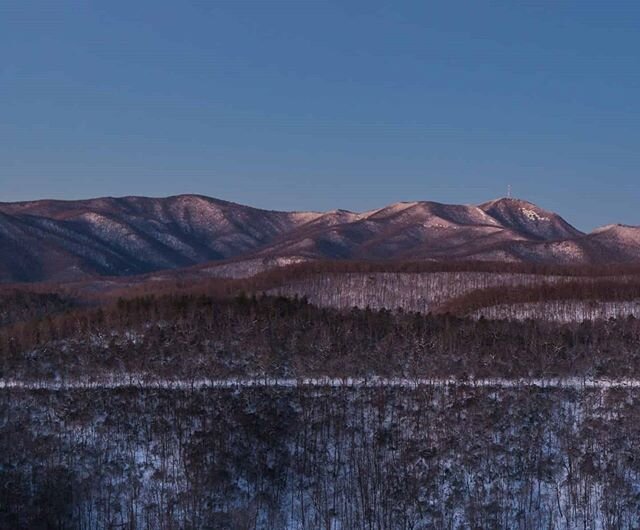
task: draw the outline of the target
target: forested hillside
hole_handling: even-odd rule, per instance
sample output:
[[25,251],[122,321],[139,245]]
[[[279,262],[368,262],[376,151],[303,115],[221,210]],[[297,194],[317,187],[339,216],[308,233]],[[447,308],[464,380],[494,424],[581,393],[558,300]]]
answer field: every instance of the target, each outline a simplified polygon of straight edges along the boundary
[[[110,529],[347,530],[497,529],[636,530],[640,508],[640,432],[640,319],[613,311],[640,296],[636,271],[541,269],[516,266],[407,264],[398,265],[320,264],[266,272],[251,278],[145,282],[130,289],[116,282],[111,290],[93,288],[97,285],[12,287],[0,293],[0,529]],[[538,318],[539,312],[574,307],[573,317],[595,302],[617,318]]]
[[388,529],[631,530],[638,527],[640,471],[640,409],[636,391],[612,390],[493,389],[431,386],[415,390],[375,389],[140,390],[100,390],[59,392],[0,392],[0,527],[15,530],[55,528],[110,529],[116,528],[163,529]]
[[443,315],[353,309],[349,311],[314,307],[305,300],[274,297],[244,297],[219,299],[203,295],[168,295],[121,300],[113,306],[75,310],[61,315],[0,328],[1,375],[31,380],[140,374],[156,377],[179,377],[272,376],[303,377],[308,375],[335,376],[481,377],[596,376],[624,377],[640,375],[640,320],[632,318],[565,324],[536,321],[480,320]]
[[56,293],[40,293],[15,289],[0,291],[0,326],[11,324],[17,322],[27,321],[64,312],[73,306],[72,300]]
[[574,322],[632,316],[640,317],[640,275],[635,267],[594,269],[551,267],[545,268],[503,264],[440,264],[401,263],[375,264],[357,263],[345,264],[335,263],[298,265],[282,271],[276,270],[258,275],[248,284],[255,291],[284,296],[306,298],[314,305],[346,309],[354,307],[443,314],[500,319],[522,319],[532,318],[551,321]]

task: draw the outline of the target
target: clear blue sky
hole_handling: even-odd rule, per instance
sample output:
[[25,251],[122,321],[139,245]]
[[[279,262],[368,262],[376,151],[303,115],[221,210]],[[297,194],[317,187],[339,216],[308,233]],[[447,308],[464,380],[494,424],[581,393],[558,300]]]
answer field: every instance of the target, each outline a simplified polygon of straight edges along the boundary
[[504,195],[510,182],[516,195],[558,211],[583,230],[608,222],[640,223],[640,2],[591,1],[526,3],[505,1],[440,2],[258,1],[57,1],[3,0],[0,4],[0,200],[140,194],[157,196],[193,192],[272,209],[367,209],[400,200],[433,200],[455,203],[475,203]]

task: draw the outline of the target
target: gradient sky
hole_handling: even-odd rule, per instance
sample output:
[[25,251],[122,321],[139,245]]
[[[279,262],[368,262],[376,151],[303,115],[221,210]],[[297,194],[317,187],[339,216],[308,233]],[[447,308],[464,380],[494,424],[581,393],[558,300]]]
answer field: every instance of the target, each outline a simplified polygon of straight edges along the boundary
[[502,1],[444,2],[254,1],[57,1],[3,0],[0,4],[0,200],[198,193],[270,209],[368,209],[401,200],[432,200],[454,203],[476,203],[505,195],[509,183],[516,195],[558,212],[582,230],[613,222],[640,224],[640,2],[516,2]]

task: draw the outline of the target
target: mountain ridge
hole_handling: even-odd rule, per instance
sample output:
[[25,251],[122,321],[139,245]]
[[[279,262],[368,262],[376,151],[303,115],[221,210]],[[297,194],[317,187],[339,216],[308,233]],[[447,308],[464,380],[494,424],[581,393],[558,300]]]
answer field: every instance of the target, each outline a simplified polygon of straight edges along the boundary
[[266,210],[196,194],[186,194],[159,198],[139,196],[107,197],[79,200],[41,200],[0,203],[0,282],[38,281],[63,281],[102,276],[125,276],[228,260],[248,259],[281,262],[323,259],[381,259],[505,261],[583,265],[640,262],[640,227],[608,225],[587,234],[575,228],[559,215],[524,200],[504,197],[476,205],[455,205],[429,201],[398,202],[362,213],[339,209],[325,212]]

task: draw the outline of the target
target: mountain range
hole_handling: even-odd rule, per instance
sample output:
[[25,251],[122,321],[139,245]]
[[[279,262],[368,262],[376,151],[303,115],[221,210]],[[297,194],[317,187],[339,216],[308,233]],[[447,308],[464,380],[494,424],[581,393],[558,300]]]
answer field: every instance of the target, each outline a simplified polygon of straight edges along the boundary
[[164,198],[130,197],[69,201],[47,200],[0,204],[0,282],[38,281],[70,281],[102,276],[124,276],[205,264],[272,262],[279,264],[319,259],[402,260],[481,260],[570,265],[602,265],[640,262],[640,226],[609,225],[586,234],[572,226],[559,215],[520,199],[502,198],[478,205],[450,205],[427,201],[395,203],[379,209],[358,213],[342,210],[323,212],[290,212],[268,211],[198,195],[182,195]]

